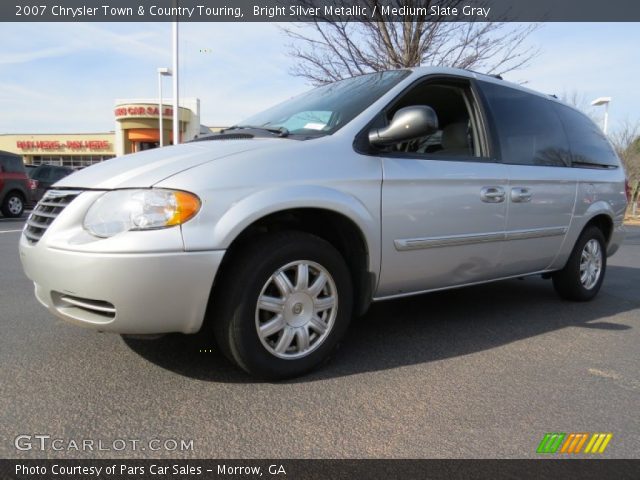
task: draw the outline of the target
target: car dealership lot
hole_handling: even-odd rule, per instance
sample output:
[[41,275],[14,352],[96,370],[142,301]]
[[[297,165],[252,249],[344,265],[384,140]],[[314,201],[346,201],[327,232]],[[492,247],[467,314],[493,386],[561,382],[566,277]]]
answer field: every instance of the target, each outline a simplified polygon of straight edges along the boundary
[[[548,281],[529,278],[381,303],[352,324],[343,347],[329,364],[310,375],[285,383],[257,383],[221,357],[207,338],[172,335],[156,341],[129,340],[72,327],[55,319],[38,304],[18,260],[17,244],[23,220],[0,219],[0,405],[1,457],[221,457],[535,457],[538,444],[546,432],[613,432],[605,457],[639,457],[640,448],[640,227],[630,227],[624,247],[611,259],[602,292],[592,303],[578,304],[559,300]],[[16,436],[42,434],[70,441],[94,440],[110,447],[115,439],[163,439],[193,440],[193,450],[183,452],[162,450],[86,451],[40,451],[35,441],[31,450],[19,451],[13,446]]]

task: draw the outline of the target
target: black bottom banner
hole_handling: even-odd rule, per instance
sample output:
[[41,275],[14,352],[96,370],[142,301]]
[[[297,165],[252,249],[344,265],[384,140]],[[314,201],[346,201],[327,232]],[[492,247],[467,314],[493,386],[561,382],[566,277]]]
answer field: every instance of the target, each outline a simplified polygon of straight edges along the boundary
[[80,479],[112,480],[155,479],[253,479],[346,479],[433,479],[437,480],[478,479],[635,479],[640,479],[640,460],[579,460],[575,459],[557,460],[548,459],[532,460],[285,460],[142,460],[138,459],[88,460],[52,460],[21,460],[0,460],[0,480],[51,479],[69,480]]

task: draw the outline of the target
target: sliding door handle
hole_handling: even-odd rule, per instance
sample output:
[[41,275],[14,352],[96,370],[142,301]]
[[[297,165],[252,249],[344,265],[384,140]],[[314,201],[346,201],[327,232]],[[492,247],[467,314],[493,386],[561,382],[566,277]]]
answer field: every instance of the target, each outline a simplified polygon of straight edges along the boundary
[[481,200],[486,203],[502,203],[505,199],[505,191],[503,187],[497,186],[486,186],[481,189]]
[[530,202],[532,197],[532,192],[528,188],[516,187],[511,190],[511,201],[515,203],[521,203]]

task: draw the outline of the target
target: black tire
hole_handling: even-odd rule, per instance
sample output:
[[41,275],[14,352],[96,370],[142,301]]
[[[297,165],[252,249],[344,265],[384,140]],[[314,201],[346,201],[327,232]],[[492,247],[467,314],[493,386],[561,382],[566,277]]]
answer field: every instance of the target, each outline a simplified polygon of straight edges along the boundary
[[[604,236],[601,230],[594,226],[589,226],[582,233],[576,243],[567,263],[563,269],[557,272],[552,275],[553,283],[556,292],[564,299],[575,301],[588,301],[594,298],[600,290],[606,271],[606,244]],[[586,245],[592,241],[596,241],[599,246],[599,254],[601,265],[599,275],[597,279],[593,285],[585,285],[581,280],[581,260]]]
[[[274,233],[259,237],[234,253],[214,291],[210,320],[219,347],[228,358],[253,376],[272,380],[289,378],[302,375],[328,360],[346,331],[352,315],[353,294],[350,273],[342,256],[331,244],[316,236],[307,233],[291,231]],[[309,293],[317,278],[329,278],[318,295],[330,295],[326,298],[335,298],[335,314],[333,307],[316,315],[325,316],[326,333],[317,333],[310,324],[294,325],[297,320],[305,321],[304,316],[316,314],[316,300],[324,300],[310,296],[301,303],[290,296],[299,294],[296,288],[289,297],[279,292],[268,294],[272,296],[281,296],[280,301],[287,299],[281,306],[284,325],[268,338],[261,338],[257,329],[280,314],[275,313],[265,319],[261,316],[270,312],[257,311],[259,296],[267,294],[267,288],[275,288],[275,274],[286,266],[295,262],[308,262],[308,273],[304,278],[308,279]],[[295,335],[287,350],[280,355],[292,355],[291,351],[299,350],[300,358],[280,358],[276,347],[279,342],[286,343],[283,338],[288,332],[306,330],[306,348],[303,333],[300,338]],[[297,282],[298,273],[297,266],[293,266],[296,277],[287,274],[292,286]]]
[[23,215],[24,209],[24,199],[22,195],[18,192],[9,192],[6,196],[2,204],[1,209],[4,216],[10,218],[17,218]]

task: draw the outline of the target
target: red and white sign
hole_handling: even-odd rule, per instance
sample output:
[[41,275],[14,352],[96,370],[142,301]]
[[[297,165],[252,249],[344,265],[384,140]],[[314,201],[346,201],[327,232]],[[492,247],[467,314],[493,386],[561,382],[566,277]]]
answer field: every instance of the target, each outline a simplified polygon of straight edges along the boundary
[[111,149],[111,143],[106,140],[68,140],[64,142],[57,140],[18,140],[16,143],[17,148],[23,150],[43,150],[50,151],[69,150],[76,151],[87,150],[94,151]]
[[[130,105],[128,106],[121,106],[115,109],[114,112],[116,118],[129,117],[159,117],[159,110],[158,106],[144,105]],[[164,107],[163,112],[163,116],[170,117],[173,115],[173,109],[170,107]]]

